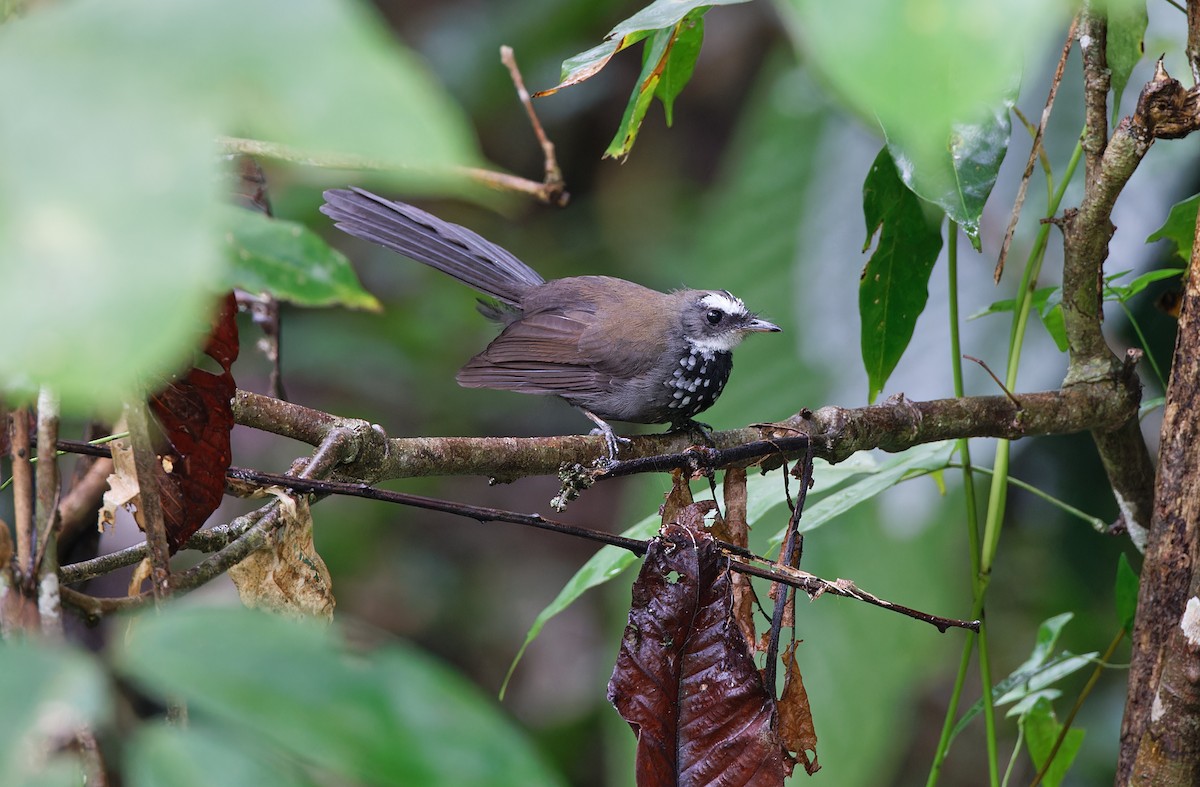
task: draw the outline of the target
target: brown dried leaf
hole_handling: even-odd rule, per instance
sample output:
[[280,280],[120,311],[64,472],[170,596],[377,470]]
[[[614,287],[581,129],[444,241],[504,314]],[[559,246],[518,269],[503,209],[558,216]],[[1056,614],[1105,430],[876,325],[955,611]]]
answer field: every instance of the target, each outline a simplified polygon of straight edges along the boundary
[[786,671],[783,693],[778,703],[779,723],[779,734],[784,744],[789,751],[795,752],[798,759],[810,776],[820,769],[816,753],[817,738],[809,703],[795,655],[795,650],[798,644],[794,642],[784,652],[782,658]]
[[609,699],[638,735],[636,767],[638,786],[692,784],[782,785],[786,769],[784,748],[773,726],[776,703],[764,684],[740,628],[730,624],[733,599],[728,561],[703,527],[704,507],[695,504],[679,512],[678,523],[664,524],[662,534],[650,542],[643,567],[634,585],[629,619],[608,691]]
[[672,487],[659,511],[664,525],[672,522],[676,522],[682,510],[693,504],[693,499],[688,481],[683,475],[682,470],[672,470]]
[[291,497],[282,490],[273,490],[281,502],[280,508],[283,524],[271,533],[269,545],[253,553],[239,564],[231,568],[228,573],[237,588],[242,601],[247,607],[263,608],[292,617],[318,617],[332,620],[335,601],[331,587],[331,577],[325,564],[313,545],[311,512],[306,497]]
[[[108,488],[103,495],[101,507],[98,512],[97,528],[101,533],[114,526],[117,507],[126,507],[135,518],[140,528],[142,522],[138,497],[139,489],[131,444],[128,439],[120,439],[109,442],[113,463],[113,471],[108,477]],[[115,426],[116,431],[121,432],[126,431],[124,417]]]
[[162,473],[158,475],[163,512],[171,551],[175,551],[197,531],[220,504],[225,488],[225,474],[231,463],[230,433],[234,424],[231,401],[237,389],[230,367],[239,354],[236,320],[236,303],[231,292],[223,301],[204,352],[221,366],[221,375],[195,367],[148,400],[150,408],[162,429],[166,444],[160,455]]

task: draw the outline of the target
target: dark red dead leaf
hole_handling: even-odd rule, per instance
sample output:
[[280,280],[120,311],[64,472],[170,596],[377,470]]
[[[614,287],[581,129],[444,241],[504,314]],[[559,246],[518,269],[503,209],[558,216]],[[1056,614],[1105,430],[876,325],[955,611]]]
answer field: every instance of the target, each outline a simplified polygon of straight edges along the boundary
[[775,703],[754,663],[749,647],[732,614],[732,588],[728,562],[701,523],[706,509],[698,504],[683,509],[675,521],[664,525],[660,535],[650,542],[641,572],[635,582],[629,619],[607,695],[638,736],[636,771],[638,785],[782,785],[787,769],[782,743],[773,727]]
[[782,657],[786,671],[784,688],[778,704],[779,721],[779,734],[788,750],[796,753],[797,758],[810,776],[821,768],[817,761],[816,750],[817,737],[809,703],[795,655],[795,650],[798,643],[794,642],[785,651]]
[[194,367],[149,399],[149,407],[162,429],[165,444],[160,452],[159,476],[160,492],[169,545],[173,553],[197,531],[220,504],[225,489],[225,474],[231,462],[230,434],[234,424],[231,401],[236,391],[236,385],[230,369],[238,354],[238,334],[235,320],[236,304],[231,292],[223,300],[204,352],[222,368],[221,375]]

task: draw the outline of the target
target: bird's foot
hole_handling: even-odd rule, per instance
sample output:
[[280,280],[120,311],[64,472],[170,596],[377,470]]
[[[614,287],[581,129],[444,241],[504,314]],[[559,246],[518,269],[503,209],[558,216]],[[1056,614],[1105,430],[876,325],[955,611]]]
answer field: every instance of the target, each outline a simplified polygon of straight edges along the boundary
[[683,432],[698,436],[704,445],[711,448],[715,448],[716,444],[712,437],[713,427],[709,424],[691,419],[673,423],[668,430],[668,434]]
[[589,411],[580,409],[584,415],[594,422],[597,428],[593,429],[589,434],[603,436],[607,447],[608,454],[607,459],[611,462],[616,460],[620,443],[631,444],[631,439],[616,435],[611,426],[605,421]]

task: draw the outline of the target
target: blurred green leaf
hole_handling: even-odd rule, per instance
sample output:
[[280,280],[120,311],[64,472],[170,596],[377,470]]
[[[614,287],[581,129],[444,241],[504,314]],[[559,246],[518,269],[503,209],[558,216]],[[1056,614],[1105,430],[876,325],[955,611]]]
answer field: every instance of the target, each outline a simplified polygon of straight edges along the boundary
[[[1023,724],[1028,750],[1035,768],[1040,770],[1046,762],[1062,728],[1055,716],[1049,701],[1042,697],[1032,707],[1023,720]],[[1059,787],[1076,756],[1084,738],[1084,729],[1073,728],[1068,731],[1051,764],[1047,769],[1042,783],[1050,787]]]
[[673,108],[675,100],[691,78],[702,45],[704,34],[703,15],[709,7],[700,7],[689,13],[679,25],[659,82],[656,88],[655,95],[663,105],[667,126],[673,125]]
[[1175,254],[1184,261],[1191,259],[1197,216],[1197,211],[1200,206],[1200,193],[1177,203],[1172,207],[1164,224],[1147,238],[1147,243],[1163,240],[1171,242],[1175,248]]
[[1115,2],[1107,5],[1106,61],[1111,73],[1111,86],[1113,93],[1113,118],[1119,117],[1119,107],[1123,93],[1133,70],[1144,54],[1144,37],[1148,22],[1146,3],[1142,0],[1134,0],[1130,2]]
[[1115,602],[1119,620],[1127,635],[1132,636],[1133,625],[1136,614],[1139,588],[1139,581],[1138,576],[1133,570],[1125,554],[1121,553],[1118,559],[1115,587]]
[[65,741],[73,741],[79,729],[105,723],[111,712],[111,699],[109,683],[93,657],[64,646],[52,646],[35,641],[15,639],[0,646],[0,783],[8,785],[52,785],[70,783],[70,775],[75,774],[74,784],[80,783],[78,765],[69,759],[55,759],[39,762],[39,756],[49,757]]
[[295,764],[257,741],[250,741],[200,720],[190,720],[186,728],[160,723],[147,725],[139,729],[125,748],[125,772],[132,787],[208,787],[213,784],[225,787],[259,787],[266,784],[275,787],[300,787],[313,783],[300,773]]
[[226,246],[231,265],[226,285],[256,293],[267,292],[279,299],[303,306],[325,306],[334,305],[378,311],[382,308],[376,298],[363,289],[348,259],[330,246],[318,235],[299,223],[267,217],[259,212],[226,205],[223,214],[227,227]]
[[912,337],[916,323],[928,300],[928,281],[942,245],[940,225],[930,221],[916,196],[901,181],[888,149],[884,148],[878,155],[863,185],[863,206],[867,231],[866,250],[878,233],[878,242],[860,279],[859,298],[862,355],[869,382],[869,401],[873,402],[882,390]]
[[995,108],[991,117],[980,123],[955,123],[943,152],[937,157],[926,155],[924,159],[908,155],[904,143],[892,143],[886,124],[883,131],[889,139],[889,147],[903,182],[921,198],[938,206],[963,229],[976,251],[980,251],[979,223],[987,200],[994,186],[1006,153],[1011,131],[1009,113],[1015,102],[1015,97],[1008,97]]
[[978,214],[995,178],[994,171],[1003,157],[1007,108],[1013,101],[1025,51],[1039,52],[1055,38],[1070,13],[1068,4],[1018,0],[1002,3],[963,3],[958,0],[847,0],[833,4],[816,0],[777,0],[810,63],[866,124],[881,126],[900,164],[906,180],[919,195],[939,205],[972,236],[978,233]]
[[412,57],[393,43],[384,25],[361,4],[323,0],[297,0],[286,7],[222,0],[84,0],[42,6],[0,27],[0,100],[10,121],[0,127],[0,277],[10,284],[0,291],[0,308],[24,334],[0,359],[0,387],[29,391],[44,383],[59,391],[67,411],[110,407],[174,368],[204,336],[214,295],[224,283],[219,186],[216,139],[219,134],[253,135],[317,153],[336,152],[382,159],[408,169],[391,177],[427,187],[446,187],[449,167],[478,162],[468,125]]
[[295,757],[347,777],[372,783],[437,785],[488,784],[535,785],[560,783],[508,721],[459,676],[413,650],[392,645],[362,657],[349,655],[330,629],[308,621],[293,621],[241,608],[172,608],[160,614],[139,617],[116,649],[113,661],[118,672],[156,696],[182,699],[195,714],[211,716],[217,722],[262,736]]

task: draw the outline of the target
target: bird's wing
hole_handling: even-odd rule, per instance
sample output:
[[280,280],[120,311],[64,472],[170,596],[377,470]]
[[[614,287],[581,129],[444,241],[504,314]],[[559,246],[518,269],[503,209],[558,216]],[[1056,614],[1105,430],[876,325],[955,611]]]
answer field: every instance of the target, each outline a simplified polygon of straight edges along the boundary
[[612,375],[596,369],[580,349],[581,337],[586,334],[594,321],[594,315],[588,312],[555,310],[528,315],[511,324],[483,351],[470,360],[458,373],[457,380],[463,387],[511,390],[525,393],[564,396],[568,399],[611,391],[614,380]]

